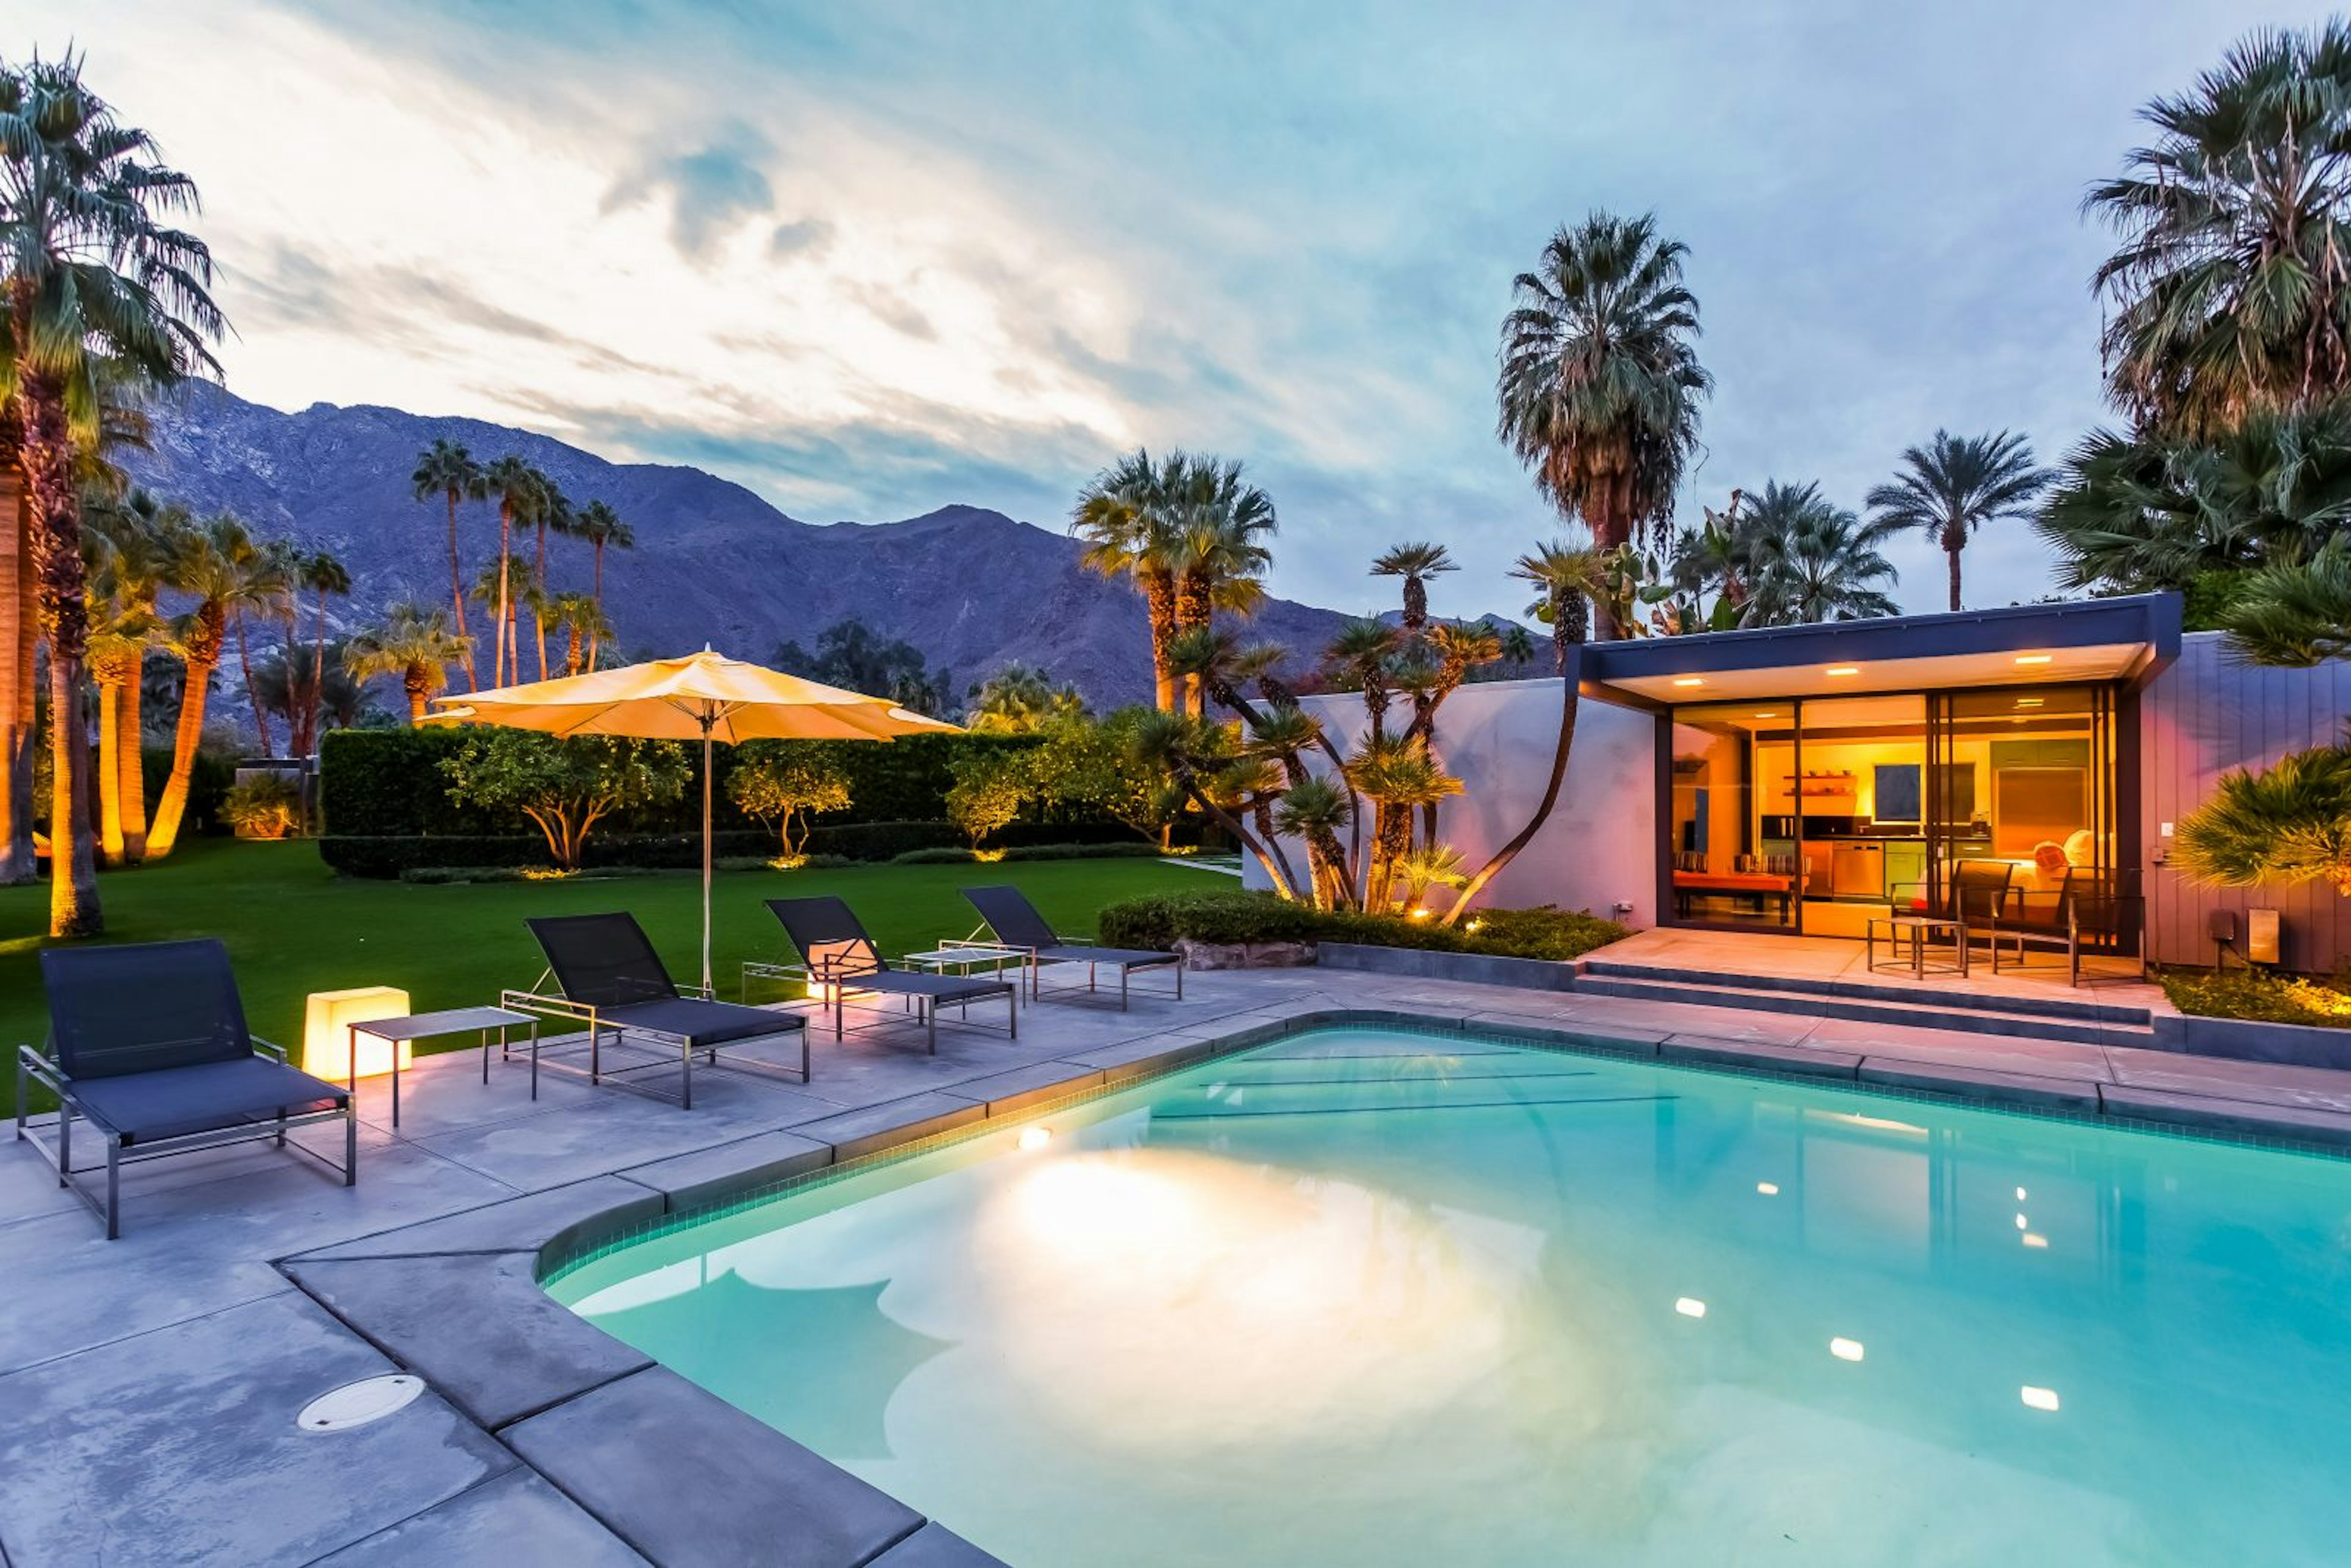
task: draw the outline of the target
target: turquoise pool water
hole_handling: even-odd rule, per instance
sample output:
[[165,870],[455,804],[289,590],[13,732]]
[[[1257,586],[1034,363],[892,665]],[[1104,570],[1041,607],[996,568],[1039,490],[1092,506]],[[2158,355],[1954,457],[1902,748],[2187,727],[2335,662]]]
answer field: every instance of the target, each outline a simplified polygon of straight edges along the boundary
[[2351,1163],[1479,1041],[1378,1031],[1302,1035],[1058,1115],[630,1245],[560,1275],[549,1290],[614,1334],[1017,1564],[2273,1563],[2351,1560],[2343,1434],[2351,1417]]

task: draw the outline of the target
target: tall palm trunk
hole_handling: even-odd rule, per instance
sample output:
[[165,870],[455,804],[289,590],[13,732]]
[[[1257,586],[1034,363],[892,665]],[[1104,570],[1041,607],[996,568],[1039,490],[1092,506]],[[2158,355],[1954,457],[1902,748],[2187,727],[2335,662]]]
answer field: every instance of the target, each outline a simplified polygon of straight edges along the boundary
[[1169,651],[1177,632],[1176,585],[1168,574],[1156,571],[1144,577],[1142,583],[1146,603],[1154,673],[1155,703],[1160,711],[1176,711],[1176,686]]
[[591,670],[597,666],[600,649],[600,632],[602,617],[602,571],[605,540],[601,532],[593,542],[593,570],[591,596],[599,612],[599,624],[590,628],[588,643],[587,667]]
[[132,659],[132,668],[117,696],[117,725],[113,745],[123,853],[126,862],[137,865],[145,859],[148,833],[143,759],[142,681],[143,650]]
[[1964,524],[1953,523],[1946,525],[1943,542],[1948,562],[1949,590],[1949,604],[1950,612],[1957,612],[1962,610],[1961,583],[1962,580],[1961,557],[1966,539]]
[[246,700],[252,712],[259,739],[260,755],[265,758],[272,756],[271,734],[265,709],[254,687],[246,614],[240,611],[235,617],[235,631]]
[[495,659],[494,685],[502,687],[507,685],[507,644],[510,639],[509,595],[513,508],[503,500],[500,505],[500,524],[498,591],[495,627],[497,644]]
[[195,760],[201,746],[210,683],[217,663],[225,630],[223,611],[208,602],[196,611],[197,629],[189,639],[185,657],[185,677],[175,729],[173,760],[148,841],[148,858],[160,859],[171,854],[184,817]]
[[99,702],[97,775],[99,792],[99,856],[103,866],[119,867],[129,859],[121,789],[121,712],[126,686],[131,685],[137,659],[136,650],[121,648],[111,638],[91,652],[86,666],[98,689]]
[[[38,580],[38,616],[49,644],[50,745],[52,764],[50,936],[59,937],[90,936],[103,931],[89,797],[89,734],[81,704],[89,620],[79,513],[62,386],[50,375],[26,375],[21,403],[24,414],[23,466],[33,514],[32,541]],[[22,286],[11,300],[18,342],[29,340],[32,297]]]
[[410,665],[404,676],[403,686],[410,706],[412,727],[419,726],[424,721],[431,687],[429,673],[423,665]]
[[[1619,494],[1621,482],[1614,477],[1601,486],[1600,490],[1584,510],[1595,549],[1605,553],[1630,543],[1631,525]],[[1613,604],[1603,595],[1591,600],[1590,608],[1594,639],[1604,642],[1623,639],[1626,630],[1617,618]],[[1580,626],[1575,641],[1583,641]]]
[[[1185,570],[1177,589],[1173,627],[1177,634],[1212,624],[1214,584],[1207,573],[1196,568]],[[1184,676],[1182,695],[1185,711],[1195,718],[1205,716],[1206,693],[1201,675],[1195,674]]]
[[457,507],[461,494],[453,485],[446,491],[448,529],[447,538],[449,564],[452,575],[453,601],[455,605],[456,635],[464,644],[462,661],[469,690],[479,690],[472,645],[467,627],[458,534]]
[[35,650],[38,621],[34,597],[35,575],[31,568],[30,508],[19,471],[13,462],[0,465],[0,886],[33,882],[38,875],[34,842]]
[[1440,923],[1448,926],[1456,925],[1487,884],[1529,844],[1547,821],[1559,798],[1571,755],[1579,710],[1579,689],[1587,603],[1583,594],[1571,590],[1552,594],[1555,664],[1562,685],[1562,708],[1554,755],[1545,790],[1528,823],[1465,883]]
[[575,623],[569,626],[566,662],[566,675],[576,675],[583,670],[583,657],[580,635],[579,626]]
[[549,674],[547,652],[547,625],[543,608],[547,584],[546,565],[547,525],[543,516],[538,522],[535,577],[538,596],[534,601],[533,611],[539,678],[544,682]]

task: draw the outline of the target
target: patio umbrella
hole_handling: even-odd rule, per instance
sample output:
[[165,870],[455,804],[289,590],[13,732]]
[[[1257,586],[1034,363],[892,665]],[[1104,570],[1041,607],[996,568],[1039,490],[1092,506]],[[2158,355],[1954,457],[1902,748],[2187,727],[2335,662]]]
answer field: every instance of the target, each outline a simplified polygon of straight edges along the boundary
[[904,710],[893,703],[726,658],[707,649],[696,654],[437,699],[444,717],[458,722],[528,729],[562,737],[594,736],[701,741],[703,748],[703,921],[701,981],[711,984],[712,791],[711,753],[714,743],[770,738],[887,741],[906,734],[958,733],[957,727]]

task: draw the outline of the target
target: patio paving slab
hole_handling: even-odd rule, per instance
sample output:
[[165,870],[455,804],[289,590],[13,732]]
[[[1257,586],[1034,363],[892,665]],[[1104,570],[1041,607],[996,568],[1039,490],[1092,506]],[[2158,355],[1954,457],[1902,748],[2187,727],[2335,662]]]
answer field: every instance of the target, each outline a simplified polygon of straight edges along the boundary
[[816,1096],[726,1073],[697,1073],[696,1103],[691,1111],[615,1090],[559,1116],[534,1115],[429,1135],[417,1140],[419,1145],[459,1165],[520,1188],[574,1181],[700,1148],[716,1142],[832,1114],[841,1104]]
[[1994,1105],[2004,1104],[2095,1115],[2101,1108],[2100,1086],[2093,1081],[1941,1063],[1920,1063],[1902,1059],[1870,1056],[1861,1061],[1857,1076],[1862,1082],[1934,1092]]
[[604,1219],[617,1226],[658,1216],[664,1211],[660,1195],[617,1176],[601,1176],[486,1204],[423,1223],[377,1232],[324,1248],[301,1250],[302,1260],[536,1250],[551,1238],[560,1238],[574,1226]]
[[1803,1040],[1807,1047],[1856,1051],[1871,1058],[1888,1057],[1923,1063],[1939,1063],[2093,1081],[2110,1077],[2105,1048],[2081,1042],[1913,1028],[1900,1025],[1827,1019]]
[[[289,1262],[285,1270],[304,1289],[346,1322],[361,1325],[377,1347],[419,1375],[478,1423],[493,1430],[652,1364],[651,1358],[605,1333],[551,1298],[537,1281],[537,1253],[507,1253],[485,1260],[479,1254],[310,1260]],[[450,1333],[447,1301],[455,1291],[464,1291],[482,1309],[467,1320],[481,1326],[466,1333]]]
[[2262,1135],[2330,1145],[2351,1146],[2351,1114],[2109,1084],[2101,1088],[2105,1109],[2109,1114],[2168,1124],[2189,1129],[2230,1134]]
[[557,1563],[565,1568],[643,1568],[646,1561],[537,1474],[519,1467],[318,1561],[318,1568],[413,1568],[420,1563],[440,1568],[525,1568],[537,1563]]
[[1124,1043],[1073,1052],[1063,1059],[1083,1068],[1102,1070],[1106,1084],[1114,1085],[1208,1058],[1216,1053],[1207,1040],[1161,1036],[1131,1040]]
[[990,1117],[1017,1115],[1029,1109],[1101,1086],[1107,1076],[1102,1070],[1059,1061],[1034,1064],[957,1083],[944,1092],[982,1103]]
[[925,1521],[914,1511],[673,1373],[657,1366],[625,1377],[507,1428],[506,1438],[521,1457],[648,1559],[665,1565],[764,1564],[778,1568],[856,1568],[912,1534]]
[[1008,1568],[1002,1561],[935,1522],[930,1522],[873,1561],[873,1568]]
[[1775,1045],[1758,1041],[1677,1034],[1659,1044],[1658,1054],[1663,1060],[1708,1062],[1719,1065],[1847,1079],[1855,1078],[1863,1059],[1858,1054]]
[[2171,1052],[2116,1050],[2108,1052],[2115,1081],[2128,1086],[2228,1100],[2351,1114],[2351,1074],[2326,1069],[2188,1056]]
[[514,1458],[430,1391],[396,1414],[363,1427],[326,1435],[299,1431],[295,1420],[304,1404],[332,1387],[395,1369],[307,1298],[291,1291],[1,1378],[0,1525],[16,1568],[71,1564],[300,1563],[391,1526],[515,1466]]
[[631,1168],[620,1174],[625,1178],[661,1194],[671,1212],[688,1209],[831,1165],[835,1154],[831,1145],[796,1134],[775,1131]]

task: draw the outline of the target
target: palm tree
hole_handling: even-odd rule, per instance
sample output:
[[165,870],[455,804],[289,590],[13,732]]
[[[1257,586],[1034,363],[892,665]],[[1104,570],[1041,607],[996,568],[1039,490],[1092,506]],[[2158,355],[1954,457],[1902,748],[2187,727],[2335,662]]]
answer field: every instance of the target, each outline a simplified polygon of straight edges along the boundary
[[145,857],[148,830],[144,784],[142,703],[145,653],[158,642],[163,625],[157,608],[158,595],[172,573],[174,550],[193,521],[183,507],[162,504],[141,490],[117,498],[94,492],[85,497],[85,548],[93,593],[89,670],[99,687],[99,858],[110,866],[138,862]]
[[566,536],[576,532],[576,515],[568,498],[542,474],[547,494],[536,517],[537,543],[533,579],[536,592],[529,605],[534,621],[539,678],[544,681],[549,674],[546,641],[554,598],[547,565],[547,541],[549,532]]
[[39,624],[30,540],[31,512],[18,462],[20,444],[11,402],[0,398],[0,886],[35,881],[38,873],[33,840],[36,728],[35,644]]
[[1534,583],[1541,592],[1543,618],[1552,628],[1555,667],[1562,683],[1562,710],[1552,764],[1545,789],[1527,824],[1467,880],[1442,921],[1454,925],[1480,893],[1535,837],[1556,805],[1571,755],[1579,710],[1580,651],[1585,641],[1594,597],[1601,591],[1607,569],[1607,555],[1589,541],[1562,540],[1549,543],[1519,559],[1510,575]]
[[193,208],[197,194],[190,179],[152,161],[152,139],[125,122],[81,80],[81,60],[73,56],[0,71],[0,279],[8,302],[5,385],[18,412],[20,470],[29,497],[39,625],[48,643],[53,774],[51,936],[85,936],[102,930],[87,782],[90,762],[80,696],[89,629],[76,458],[99,445],[104,403],[100,380],[111,371],[159,385],[218,368],[207,346],[225,327],[210,296],[212,260],[203,242],[163,223],[164,214]]
[[1738,531],[1735,568],[1749,600],[1743,625],[1780,625],[1883,617],[1898,614],[1898,607],[1882,588],[1896,581],[1896,570],[1876,549],[1898,525],[1863,523],[1853,512],[1834,506],[1821,496],[1817,483],[1794,485],[1769,482]]
[[465,616],[465,602],[457,523],[457,508],[460,501],[486,499],[488,492],[484,470],[464,444],[438,437],[420,455],[411,481],[416,499],[425,501],[439,497],[446,502],[447,548],[456,636],[467,641],[463,661],[468,689],[478,689]]
[[[289,727],[296,728],[292,747],[295,756],[312,756],[316,747],[326,680],[327,606],[329,596],[348,596],[352,586],[348,569],[331,553],[319,550],[298,559],[294,576],[297,586],[316,594],[310,667],[307,684],[289,715]],[[289,646],[288,669],[295,667]]]
[[1393,906],[1393,878],[1397,862],[1410,851],[1415,813],[1462,790],[1462,780],[1443,772],[1418,737],[1396,736],[1366,739],[1346,764],[1345,778],[1352,788],[1374,803],[1373,848],[1364,896],[1365,909],[1384,912]]
[[[576,515],[575,532],[591,545],[593,552],[592,594],[600,609],[603,602],[603,565],[606,548],[626,550],[636,547],[632,529],[610,505],[601,500],[589,503]],[[600,637],[590,636],[587,666],[595,668],[601,645]]]
[[497,586],[494,622],[496,644],[494,664],[494,685],[501,686],[519,678],[518,648],[515,637],[513,589],[517,586],[508,567],[512,559],[513,533],[517,523],[534,525],[548,505],[552,488],[543,474],[519,456],[509,455],[493,461],[482,473],[486,495],[497,502],[500,524],[499,551],[495,575],[486,579]]
[[[1239,460],[1222,461],[1204,455],[1191,458],[1183,467],[1174,486],[1176,513],[1177,584],[1175,627],[1177,633],[1209,626],[1217,609],[1246,616],[1254,612],[1266,596],[1262,579],[1272,557],[1260,539],[1279,527],[1274,506],[1264,489],[1244,482]],[[1204,692],[1196,679],[1186,684],[1185,701],[1196,717],[1204,712]]]
[[1865,498],[1873,527],[1890,533],[1916,529],[1934,538],[1948,556],[1950,611],[1962,609],[1961,554],[1971,534],[1988,521],[2029,517],[2032,501],[2055,476],[2034,465],[2032,450],[2022,436],[2007,432],[1959,439],[1940,429],[1925,446],[1909,446],[1901,456],[1904,468],[1892,482],[1871,488]]
[[[1498,432],[1563,514],[1583,517],[1601,551],[1633,543],[1669,515],[1684,470],[1698,443],[1698,402],[1713,386],[1692,346],[1699,332],[1698,300],[1683,284],[1684,245],[1659,236],[1653,215],[1626,219],[1595,212],[1578,226],[1557,231],[1536,270],[1519,275],[1512,287],[1516,303],[1501,328]],[[1602,638],[1623,634],[1614,613],[1602,611]]]
[[255,698],[248,622],[256,615],[291,621],[300,560],[298,550],[289,539],[274,539],[253,544],[250,554],[237,563],[249,580],[251,593],[232,607],[231,624],[235,633],[244,693],[256,728],[261,757],[270,757],[273,750],[266,707]]
[[1428,624],[1427,581],[1433,576],[1458,570],[1445,545],[1426,541],[1398,544],[1374,559],[1370,574],[1402,578],[1402,626],[1407,637],[1417,637]]
[[169,627],[169,644],[185,665],[185,678],[176,726],[172,768],[159,802],[148,845],[148,859],[161,859],[172,852],[184,815],[195,761],[202,741],[210,685],[225,650],[231,619],[275,606],[284,591],[241,519],[224,512],[176,537],[165,586],[193,601]]
[[1154,671],[1155,704],[1162,712],[1176,708],[1176,684],[1168,664],[1168,648],[1178,631],[1177,586],[1184,544],[1174,499],[1191,461],[1180,451],[1155,465],[1147,451],[1140,448],[1096,476],[1081,493],[1071,530],[1089,544],[1081,559],[1083,566],[1103,577],[1129,576],[1144,599]]
[[580,674],[588,665],[588,652],[601,637],[609,635],[611,630],[600,604],[591,594],[569,591],[554,595],[544,606],[544,624],[552,627],[566,637],[565,674]]
[[2310,667],[2351,653],[2351,541],[2338,534],[2307,560],[2283,560],[2244,573],[2235,597],[2218,615],[2219,629],[2230,632],[2234,652],[2249,662],[2273,666]]
[[2351,378],[2351,27],[2337,17],[2309,32],[2269,28],[2248,35],[2187,92],[2154,99],[2139,112],[2158,132],[2153,144],[2129,152],[2123,174],[2093,187],[2084,204],[2121,235],[2120,249],[2097,270],[2094,286],[2111,304],[2104,341],[2114,398],[2141,424],[2191,435],[2212,434],[2253,412],[2302,408],[2341,391]]
[[345,647],[345,666],[354,679],[362,682],[385,674],[400,678],[408,702],[412,726],[424,720],[428,698],[445,688],[447,666],[462,658],[466,641],[453,632],[442,612],[402,602],[391,607],[382,624],[360,631]]
[[1043,730],[1059,722],[1086,715],[1086,706],[1081,694],[1071,684],[1055,684],[1047,671],[1015,662],[1006,665],[968,693],[971,702],[965,717],[966,727],[981,733],[1029,734]]
[[1324,665],[1335,685],[1362,692],[1365,704],[1369,734],[1374,740],[1385,735],[1385,720],[1393,695],[1392,664],[1402,645],[1401,632],[1375,619],[1349,620],[1323,651]]

